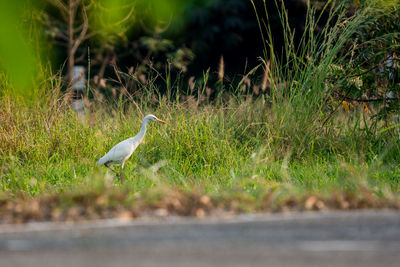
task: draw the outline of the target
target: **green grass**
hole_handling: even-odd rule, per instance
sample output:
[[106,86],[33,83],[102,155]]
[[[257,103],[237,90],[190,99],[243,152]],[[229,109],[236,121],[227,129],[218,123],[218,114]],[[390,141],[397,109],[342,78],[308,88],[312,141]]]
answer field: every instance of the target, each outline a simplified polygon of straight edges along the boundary
[[[178,187],[189,191],[197,187],[208,193],[217,193],[238,186],[250,195],[258,193],[258,187],[265,188],[282,184],[289,184],[309,190],[322,190],[332,187],[341,189],[350,188],[360,181],[373,185],[388,187],[394,191],[398,190],[400,175],[396,156],[399,152],[399,131],[395,128],[382,134],[372,135],[364,130],[357,118],[367,116],[361,111],[355,110],[350,114],[344,112],[324,130],[316,131],[320,125],[311,125],[302,129],[295,125],[291,128],[278,127],[279,119],[272,115],[271,107],[267,107],[261,99],[251,102],[232,99],[229,104],[220,107],[211,105],[197,106],[184,103],[175,103],[171,105],[161,102],[158,107],[139,110],[132,107],[122,114],[112,115],[96,106],[87,118],[88,122],[82,122],[66,107],[56,107],[57,113],[48,107],[36,111],[32,108],[12,106],[3,110],[1,131],[2,191],[23,192],[33,195],[39,195],[45,192],[62,192],[98,176],[105,177],[108,169],[94,165],[96,161],[118,142],[135,135],[139,130],[143,114],[152,113],[167,121],[166,125],[151,124],[143,142],[126,165],[124,184],[131,186],[136,193],[161,184]],[[3,112],[7,111],[19,110],[15,114]],[[310,137],[309,131],[318,133]]]
[[[41,93],[34,103],[16,99],[5,93],[0,96],[1,109],[0,114],[0,189],[3,193],[0,204],[25,199],[40,199],[47,196],[58,196],[53,208],[67,207],[95,202],[103,195],[110,199],[108,206],[135,207],[134,215],[141,209],[165,207],[185,215],[198,213],[190,207],[207,206],[200,197],[205,194],[211,196],[213,207],[243,211],[276,210],[297,206],[301,209],[330,208],[398,207],[398,193],[400,186],[400,128],[391,126],[391,122],[378,120],[366,112],[361,105],[346,112],[339,102],[330,99],[326,85],[333,64],[342,64],[347,54],[340,53],[345,43],[368,18],[362,13],[350,19],[343,17],[343,10],[337,9],[337,26],[325,28],[319,36],[312,35],[316,26],[313,20],[308,21],[305,38],[300,50],[288,45],[285,54],[290,64],[283,64],[274,56],[273,45],[266,45],[266,55],[270,54],[269,92],[259,96],[236,93],[224,93],[221,83],[214,86],[222,92],[211,102],[205,97],[194,98],[171,93],[186,86],[177,81],[166,94],[161,94],[154,80],[145,85],[138,84],[140,91],[136,96],[123,96],[105,101],[95,92],[88,109],[85,123],[80,121],[70,109],[60,89],[60,78],[53,77],[42,82],[36,91]],[[96,166],[95,162],[117,143],[136,134],[139,130],[142,118],[150,112],[167,121],[166,125],[151,124],[144,141],[134,153],[124,169],[125,180],[121,183],[104,167]],[[310,198],[314,195],[324,201],[322,206]],[[184,209],[171,200],[171,195],[183,203]],[[205,87],[204,82],[195,89],[201,95]],[[5,81],[2,86],[6,93],[8,85]],[[255,76],[249,75],[253,83],[257,83]],[[286,28],[288,41],[292,33]],[[286,14],[282,12],[283,23]],[[315,15],[310,11],[310,19]]]

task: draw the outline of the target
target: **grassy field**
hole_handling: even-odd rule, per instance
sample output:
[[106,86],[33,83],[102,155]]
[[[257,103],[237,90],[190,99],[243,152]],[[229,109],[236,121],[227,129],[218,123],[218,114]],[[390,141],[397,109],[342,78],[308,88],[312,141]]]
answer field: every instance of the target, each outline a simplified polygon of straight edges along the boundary
[[[361,104],[347,111],[341,102],[327,97],[328,79],[332,73],[332,66],[343,64],[347,55],[340,54],[345,43],[365,21],[365,16],[360,15],[350,19],[340,18],[343,14],[338,11],[340,26],[326,27],[320,38],[304,40],[303,50],[299,51],[288,45],[285,54],[291,66],[281,64],[277,58],[271,57],[268,64],[264,64],[264,78],[259,81],[251,73],[246,77],[252,84],[269,83],[265,93],[258,94],[250,87],[243,93],[241,82],[233,92],[226,89],[235,85],[218,83],[214,85],[198,82],[193,91],[200,93],[191,95],[172,93],[189,86],[178,82],[173,85],[166,81],[167,93],[161,93],[155,82],[140,85],[140,92],[134,96],[124,92],[122,84],[120,97],[106,99],[93,89],[89,92],[94,95],[86,100],[87,114],[85,122],[79,120],[71,109],[66,96],[62,91],[60,77],[49,75],[38,84],[38,98],[34,101],[15,99],[7,90],[8,85],[3,77],[0,116],[0,212],[3,222],[21,222],[31,220],[52,220],[110,217],[135,217],[151,211],[160,214],[203,215],[224,210],[239,212],[294,210],[306,210],[399,207],[400,169],[400,130],[393,122],[376,120]],[[122,184],[104,167],[95,166],[96,161],[118,142],[135,135],[139,130],[142,118],[149,112],[167,121],[166,125],[150,124],[144,143],[140,145],[126,165]],[[207,85],[220,93],[212,99],[208,99],[206,92]],[[308,29],[311,33],[317,27],[309,20]],[[274,54],[273,49],[266,46],[266,54]]]

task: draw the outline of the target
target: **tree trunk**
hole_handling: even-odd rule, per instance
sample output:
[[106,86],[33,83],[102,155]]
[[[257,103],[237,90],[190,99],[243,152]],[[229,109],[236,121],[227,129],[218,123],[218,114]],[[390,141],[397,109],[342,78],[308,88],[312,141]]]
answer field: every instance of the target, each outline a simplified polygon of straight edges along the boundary
[[75,0],[69,0],[69,11],[68,36],[68,67],[67,71],[68,71],[67,75],[69,87],[73,86],[72,85],[73,77],[73,70],[75,62],[75,53],[73,48],[74,44],[74,27],[75,11],[76,5]]

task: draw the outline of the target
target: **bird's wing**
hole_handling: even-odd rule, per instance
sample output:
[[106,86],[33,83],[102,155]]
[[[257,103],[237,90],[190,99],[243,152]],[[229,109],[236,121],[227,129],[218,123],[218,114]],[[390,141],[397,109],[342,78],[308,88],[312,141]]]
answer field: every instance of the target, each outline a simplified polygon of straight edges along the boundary
[[100,159],[99,160],[97,164],[102,165],[108,162],[120,163],[121,162],[128,156],[132,153],[131,150],[131,144],[126,140],[124,140],[113,147],[105,156]]

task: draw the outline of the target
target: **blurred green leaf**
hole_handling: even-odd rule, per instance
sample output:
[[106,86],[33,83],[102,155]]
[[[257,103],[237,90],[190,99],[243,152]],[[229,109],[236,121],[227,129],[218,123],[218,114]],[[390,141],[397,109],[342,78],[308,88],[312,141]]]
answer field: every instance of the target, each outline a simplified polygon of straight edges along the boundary
[[185,2],[182,0],[130,0],[107,0],[99,1],[93,0],[90,15],[94,22],[95,29],[101,32],[105,33],[105,37],[109,34],[114,34],[122,37],[126,31],[130,29],[139,23],[143,26],[144,25],[150,29],[156,26],[165,25],[169,26],[173,20],[182,19],[182,15]]
[[91,20],[96,31],[100,31],[100,38],[107,42],[114,42],[118,39],[110,38],[110,35],[120,36],[120,37],[124,38],[124,33],[133,25],[135,17],[133,13],[135,9],[135,1],[119,0],[106,0],[102,1],[92,1],[92,7],[89,11]]
[[24,30],[21,22],[27,2],[25,1],[0,1],[0,28],[0,68],[7,73],[17,92],[26,95],[31,93],[31,87],[34,75],[34,52],[29,42],[28,34]]

